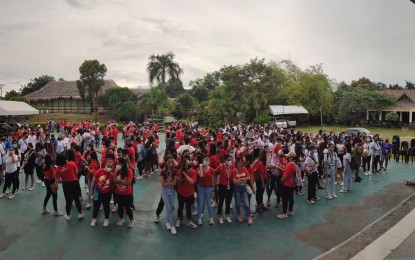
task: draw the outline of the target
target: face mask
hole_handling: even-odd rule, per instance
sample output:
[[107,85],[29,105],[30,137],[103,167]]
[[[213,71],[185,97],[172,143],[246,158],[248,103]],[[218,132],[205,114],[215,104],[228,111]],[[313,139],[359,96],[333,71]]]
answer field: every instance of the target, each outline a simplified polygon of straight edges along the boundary
[[226,165],[229,166],[230,166],[232,162],[230,161],[226,161]]
[[210,138],[210,141],[214,141],[214,138]]
[[209,166],[209,161],[204,161],[203,164],[205,166]]
[[112,168],[110,167],[106,167],[105,170],[107,173],[111,172],[112,170]]
[[235,154],[230,154],[230,156],[234,159],[235,158]]
[[11,145],[15,148],[17,147],[17,144],[15,144]]
[[370,139],[366,139],[366,142],[370,142]]
[[120,170],[121,169],[121,165],[117,165],[115,168],[115,170]]
[[49,144],[50,142],[50,140],[48,140],[45,142]]

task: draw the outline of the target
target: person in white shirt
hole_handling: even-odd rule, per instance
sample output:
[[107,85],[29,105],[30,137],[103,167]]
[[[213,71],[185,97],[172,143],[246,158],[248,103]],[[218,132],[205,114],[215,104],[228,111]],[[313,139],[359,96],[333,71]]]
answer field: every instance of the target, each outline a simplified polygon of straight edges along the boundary
[[342,193],[344,193],[350,191],[351,187],[352,177],[352,171],[350,167],[351,159],[352,159],[351,154],[351,147],[350,145],[346,145],[345,150],[346,150],[345,154],[343,158],[343,162],[344,170],[343,169],[344,182],[342,190],[339,191]]
[[378,141],[378,137],[376,135],[373,140],[370,144],[370,147],[372,159],[372,173],[374,173],[378,172],[378,165],[380,161],[381,146]]
[[26,133],[25,133],[22,138],[21,137],[19,141],[18,142],[18,146],[22,155],[26,152],[27,148],[28,141],[27,139],[28,137]]
[[65,143],[62,138],[62,135],[59,135],[57,140],[56,151],[56,155],[62,154],[66,152],[66,148],[67,148]]
[[183,151],[188,150],[191,155],[196,149],[192,146],[190,144],[190,139],[187,137],[185,137],[184,140],[185,144],[180,146],[177,151],[178,155],[181,156],[183,152]]
[[325,183],[325,188],[326,198],[330,200],[338,197],[335,193],[335,177],[337,173],[337,163],[338,157],[336,152],[334,152],[334,147],[333,143],[329,143],[327,149],[327,153],[324,154],[324,173],[326,182]]
[[12,192],[9,197],[9,199],[13,199],[17,187],[15,178],[15,173],[17,170],[17,166],[16,164],[18,160],[18,156],[14,154],[14,149],[15,148],[11,147],[6,154],[3,159],[3,163],[5,164],[5,173],[6,171],[5,178],[5,184],[3,187],[3,192],[0,196],[0,198],[4,198],[6,195],[6,190],[11,187],[12,183],[13,184],[13,188]]
[[316,192],[318,176],[318,169],[317,171],[319,164],[318,155],[316,151],[316,147],[314,145],[310,145],[309,148],[309,154],[306,159],[304,167],[304,169],[307,175],[308,181],[308,197],[307,202],[311,204],[314,204],[316,200],[317,202],[320,198],[316,196]]
[[0,144],[0,184],[2,184],[3,176],[3,171],[4,169],[2,163],[3,160],[2,159],[5,155],[5,145],[4,141],[1,141]]
[[33,147],[35,147],[37,140],[37,138],[35,134],[34,135],[34,130],[33,132],[32,130],[31,135],[28,136],[26,140],[27,140],[27,143],[31,143]]

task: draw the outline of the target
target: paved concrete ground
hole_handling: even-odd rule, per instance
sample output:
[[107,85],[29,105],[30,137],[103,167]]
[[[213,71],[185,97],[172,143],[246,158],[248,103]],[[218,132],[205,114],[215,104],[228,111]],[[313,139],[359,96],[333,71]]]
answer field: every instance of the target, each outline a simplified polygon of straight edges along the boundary
[[[392,162],[388,171],[373,176],[365,176],[362,183],[353,183],[351,192],[344,194],[338,193],[339,199],[329,201],[324,199],[324,191],[317,191],[322,200],[311,206],[305,202],[306,197],[295,196],[294,216],[283,220],[278,220],[274,216],[281,211],[273,209],[269,212],[256,216],[252,225],[232,223],[220,225],[216,222],[214,226],[205,225],[195,230],[185,227],[179,228],[177,237],[172,235],[164,227],[164,211],[162,215],[162,223],[157,225],[153,223],[155,209],[160,198],[160,190],[158,178],[154,176],[137,183],[134,188],[135,204],[137,209],[134,213],[136,220],[136,228],[115,227],[118,218],[115,213],[111,214],[109,228],[101,227],[104,212],[100,213],[97,227],[89,227],[93,212],[87,211],[85,219],[81,221],[76,220],[76,211],[72,209],[72,221],[66,222],[63,218],[40,214],[45,190],[38,184],[33,192],[21,191],[14,200],[4,199],[0,201],[0,259],[71,259],[75,258],[106,259],[115,257],[119,259],[159,259],[164,258],[179,259],[214,259],[234,257],[245,259],[309,259],[320,255],[351,237],[382,216],[415,192],[415,187],[403,185],[403,180],[413,176],[415,165]],[[64,212],[64,199],[60,188],[58,202],[59,209]],[[272,208],[275,204],[275,198],[273,194]],[[349,257],[345,256],[336,259],[346,259]],[[335,190],[340,191],[340,185]],[[52,207],[50,200],[48,208]],[[236,217],[233,209],[232,216]]]
[[415,255],[415,246],[414,248],[415,242],[415,231],[413,231],[409,237],[392,252],[386,259],[390,260],[401,259],[414,259]]

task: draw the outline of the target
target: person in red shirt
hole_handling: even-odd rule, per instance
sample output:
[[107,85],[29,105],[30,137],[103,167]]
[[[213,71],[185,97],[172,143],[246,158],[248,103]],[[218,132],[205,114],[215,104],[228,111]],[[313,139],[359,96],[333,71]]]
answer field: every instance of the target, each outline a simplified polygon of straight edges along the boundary
[[262,149],[259,154],[258,161],[254,163],[254,165],[256,172],[255,174],[256,180],[255,179],[256,185],[256,198],[257,206],[256,210],[258,213],[262,213],[269,209],[264,205],[263,200],[263,196],[265,189],[265,183],[267,183],[268,174],[267,171],[267,160],[266,153],[265,149]]
[[[294,199],[294,191],[296,186],[295,181],[296,174],[297,170],[297,166],[294,160],[296,158],[296,154],[294,151],[290,151],[289,153],[284,156],[287,158],[288,163],[284,170],[282,180],[281,178],[282,184],[282,198],[283,210],[282,214],[277,215],[277,218],[282,219],[294,215],[293,211]],[[288,212],[286,211],[288,207]]]
[[244,204],[245,212],[245,216],[248,220],[248,224],[250,225],[254,222],[251,215],[250,204],[248,197],[247,187],[247,181],[251,180],[250,179],[250,175],[247,169],[243,165],[243,161],[242,157],[236,157],[235,167],[232,171],[232,179],[234,184],[235,194],[235,204],[236,212],[238,217],[238,221],[241,223],[243,222],[243,218],[240,211],[240,202],[242,198]]
[[46,195],[44,199],[43,206],[42,214],[46,214],[50,212],[46,209],[49,200],[51,196],[52,196],[54,212],[54,216],[62,216],[63,214],[58,211],[57,204],[57,192],[53,192],[51,188],[51,185],[55,183],[55,170],[53,165],[53,161],[51,155],[47,154],[45,157],[45,162],[43,166],[45,175],[45,177]]
[[113,180],[115,187],[115,193],[117,198],[118,208],[119,221],[117,222],[117,226],[122,226],[124,222],[124,209],[130,220],[128,227],[132,228],[135,224],[135,222],[132,211],[131,206],[132,187],[133,173],[128,167],[126,159],[123,156],[118,159],[117,165],[115,169]]
[[197,195],[198,203],[197,201],[198,209],[197,207],[198,213],[198,225],[203,225],[201,216],[204,208],[205,203],[208,209],[209,221],[210,226],[214,224],[212,214],[212,207],[210,201],[212,194],[212,190],[215,190],[216,180],[215,182],[215,177],[213,173],[213,169],[209,166],[210,162],[210,159],[208,155],[203,158],[203,162],[200,166],[198,170],[198,186]]
[[92,196],[94,205],[93,212],[93,218],[91,222],[91,226],[95,226],[97,221],[98,213],[101,206],[102,205],[104,209],[105,219],[103,225],[105,227],[109,226],[110,205],[111,195],[111,191],[113,187],[113,181],[114,175],[113,170],[114,158],[113,154],[112,156],[108,155],[106,162],[105,168],[101,168],[95,171],[93,175],[90,191],[90,194],[94,194]]
[[218,211],[217,209],[218,220],[220,224],[223,224],[222,212],[223,206],[225,200],[225,209],[226,219],[228,223],[232,222],[230,215],[230,205],[232,200],[234,187],[232,180],[232,172],[234,168],[233,163],[233,158],[227,153],[224,158],[225,162],[219,165],[214,171],[215,177],[218,173],[219,175],[218,194],[219,198]]
[[[91,190],[91,185],[93,177],[95,173],[100,167],[98,160],[97,154],[95,151],[91,151],[90,153],[90,157],[91,161],[88,166],[87,168],[88,174],[87,172],[88,186],[88,190]],[[91,208],[92,204],[90,197],[86,205],[86,209],[87,209]],[[92,196],[92,193],[91,194]]]
[[75,164],[71,162],[67,162],[64,154],[58,154],[56,160],[57,167],[55,171],[55,181],[59,184],[61,182],[66,203],[66,213],[64,216],[65,220],[70,221],[70,213],[73,201],[75,201],[75,204],[78,211],[78,219],[84,219],[84,214],[82,213],[79,193],[78,170]]
[[192,214],[191,209],[194,199],[194,191],[195,193],[194,185],[196,182],[197,176],[197,172],[192,167],[192,162],[188,158],[184,157],[180,163],[181,167],[180,171],[178,173],[178,181],[177,190],[179,206],[178,207],[178,219],[175,227],[180,227],[183,216],[183,208],[186,203],[186,210],[187,226],[193,228],[197,228],[197,226],[192,220]]

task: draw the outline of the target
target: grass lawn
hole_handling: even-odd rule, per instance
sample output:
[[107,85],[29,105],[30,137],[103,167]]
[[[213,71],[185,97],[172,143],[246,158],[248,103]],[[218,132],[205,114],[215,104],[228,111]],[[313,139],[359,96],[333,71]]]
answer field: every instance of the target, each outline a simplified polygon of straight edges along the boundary
[[[394,135],[396,135],[400,136],[402,142],[403,141],[409,141],[414,138],[415,138],[415,131],[411,130],[406,130],[396,129],[377,127],[364,127],[374,134],[378,134],[384,138],[388,137],[391,141]],[[320,129],[325,130],[328,132],[333,131],[337,133],[348,128],[350,128],[350,126],[331,125],[326,125],[322,127],[320,126],[301,126],[297,128],[296,127],[296,131],[301,131],[304,133],[311,133],[316,134],[318,133]]]

